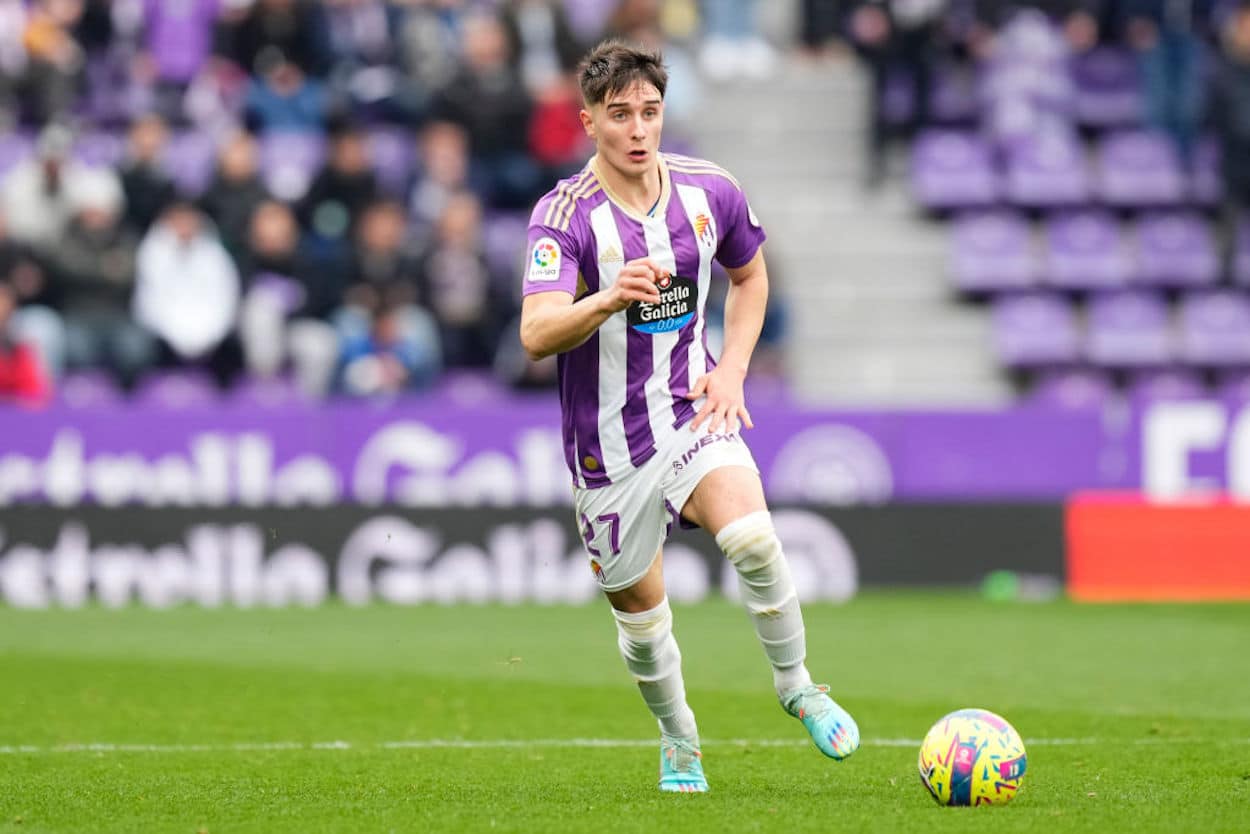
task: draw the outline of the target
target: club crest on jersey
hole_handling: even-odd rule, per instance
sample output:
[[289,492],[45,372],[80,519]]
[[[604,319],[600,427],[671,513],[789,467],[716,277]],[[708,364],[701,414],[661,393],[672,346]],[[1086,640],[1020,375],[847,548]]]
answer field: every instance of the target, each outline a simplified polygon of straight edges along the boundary
[[699,213],[694,217],[694,228],[696,235],[701,243],[705,246],[711,248],[715,246],[715,231],[713,227],[711,219],[707,214]]
[[698,285],[693,279],[665,275],[657,283],[661,299],[659,303],[636,303],[627,308],[627,322],[637,331],[654,334],[676,331],[686,326],[693,320],[698,300]]
[[560,272],[561,250],[557,241],[550,237],[542,237],[535,243],[531,253],[528,276],[528,280],[535,282],[553,282],[558,280]]

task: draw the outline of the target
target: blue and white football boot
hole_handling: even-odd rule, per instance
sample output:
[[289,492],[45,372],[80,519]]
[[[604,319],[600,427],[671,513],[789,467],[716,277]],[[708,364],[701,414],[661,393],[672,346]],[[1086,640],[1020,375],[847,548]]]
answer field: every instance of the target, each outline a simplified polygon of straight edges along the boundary
[[662,734],[660,753],[660,772],[659,787],[662,792],[677,792],[700,793],[709,791],[701,760],[701,753],[696,740],[680,738]]
[[828,695],[828,686],[811,684],[785,694],[781,699],[782,706],[788,713],[802,722],[819,750],[827,756],[839,761],[848,757],[858,749],[860,741],[859,729],[852,717]]

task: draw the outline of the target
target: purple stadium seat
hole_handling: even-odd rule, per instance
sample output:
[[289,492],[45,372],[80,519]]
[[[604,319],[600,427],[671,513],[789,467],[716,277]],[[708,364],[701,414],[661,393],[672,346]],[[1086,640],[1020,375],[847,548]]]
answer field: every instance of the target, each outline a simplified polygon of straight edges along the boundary
[[368,135],[370,155],[380,186],[388,193],[394,196],[402,196],[409,186],[415,162],[414,138],[411,130],[401,127],[387,126],[370,128]]
[[1059,288],[1078,290],[1115,288],[1125,286],[1131,278],[1133,263],[1119,223],[1110,213],[1093,210],[1061,213],[1051,216],[1045,223],[1045,243],[1046,263],[1044,273],[1046,283]]
[[171,409],[187,409],[209,405],[218,401],[219,390],[207,373],[198,369],[186,368],[182,369],[154,371],[142,378],[134,391],[134,401],[148,407]]
[[1138,258],[1137,279],[1143,283],[1158,286],[1202,287],[1218,281],[1221,265],[1216,246],[1207,221],[1198,214],[1190,212],[1171,212],[1145,215],[1138,220],[1134,234]]
[[118,165],[125,154],[126,142],[124,134],[108,131],[92,130],[80,134],[76,139],[73,152],[77,159],[90,166],[111,167]]
[[1104,406],[1116,396],[1115,387],[1109,375],[1104,371],[1088,368],[1049,371],[1041,375],[1031,386],[1027,398],[1031,403],[1073,409],[1080,409]]
[[1006,199],[1015,204],[1031,208],[1054,208],[1079,205],[1088,201],[1091,193],[1090,177],[1084,148],[1076,135],[1067,129],[1058,128],[1044,130],[1008,143],[1005,147],[1006,167],[1003,185]]
[[1080,335],[1074,312],[1069,302],[1060,295],[1040,294],[1001,297],[995,300],[991,313],[994,344],[999,360],[1005,365],[1019,367],[1053,366],[1077,361],[1080,351]]
[[1024,217],[1009,211],[989,211],[964,214],[953,223],[951,273],[954,286],[962,291],[975,293],[1022,289],[1036,286],[1040,277],[1040,266],[1030,225]]
[[1198,204],[1204,206],[1215,206],[1222,200],[1224,195],[1224,183],[1221,167],[1221,150],[1218,142],[1213,140],[1204,140],[1195,145],[1190,184],[1191,198]]
[[1189,294],[1181,299],[1178,312],[1179,334],[1179,350],[1182,359],[1188,363],[1207,366],[1223,366],[1250,365],[1250,297],[1232,290]]
[[1095,364],[1111,367],[1158,367],[1170,364],[1175,354],[1173,333],[1167,304],[1158,294],[1141,291],[1125,291],[1094,296],[1088,301],[1085,352],[1086,357]]
[[1234,283],[1242,287],[1250,286],[1250,218],[1244,218],[1238,222],[1234,233],[1233,248],[1231,255],[1231,261],[1228,265]]
[[193,198],[200,195],[208,186],[215,170],[217,149],[216,142],[209,133],[199,130],[186,130],[172,133],[163,155],[163,165],[182,195]]
[[271,132],[263,133],[260,139],[260,163],[261,175],[266,185],[275,196],[287,201],[297,200],[304,195],[324,161],[326,149],[324,136],[319,134],[296,132]]
[[71,408],[80,409],[89,409],[116,404],[122,400],[122,394],[111,375],[101,370],[84,370],[67,373],[56,385],[56,398],[57,402]]
[[9,170],[32,155],[35,143],[34,137],[27,133],[21,132],[12,132],[0,136],[0,178],[7,174]]
[[913,193],[920,204],[929,210],[940,210],[990,206],[998,199],[999,186],[989,146],[982,138],[973,133],[948,130],[932,130],[921,134],[913,144],[911,166],[911,182]]
[[581,0],[575,3],[569,3],[565,5],[570,26],[583,40],[593,41],[601,37],[609,19],[619,4],[619,0]]
[[483,245],[488,266],[493,276],[502,279],[517,275],[522,266],[528,226],[528,216],[520,213],[493,213],[484,218],[483,226]]
[[[977,119],[978,107],[975,81],[971,73],[954,67],[941,67],[934,73],[930,95],[929,121],[936,124],[971,124]],[[892,74],[888,79],[881,104],[883,116],[888,123],[898,125],[906,124],[913,116],[915,105],[912,85],[908,76],[900,72]]]
[[249,376],[235,384],[228,393],[227,400],[232,405],[248,407],[267,408],[280,407],[304,402],[306,397],[293,380],[285,377],[263,378]]
[[1205,385],[1197,374],[1189,370],[1172,368],[1137,372],[1130,377],[1127,387],[1129,398],[1136,402],[1147,402],[1165,400],[1194,399],[1205,397],[1208,393]]
[[1099,162],[1096,184],[1097,196],[1108,204],[1117,207],[1169,206],[1183,203],[1187,193],[1187,182],[1176,151],[1169,138],[1160,133],[1143,130],[1130,130],[1110,133],[1103,137],[1099,147]]
[[1136,56],[1126,50],[1111,48],[1097,48],[1074,58],[1072,62],[1072,75],[1074,82],[1074,114],[1078,124],[1099,129],[1137,126],[1141,121],[1144,110],[1140,74]]
[[1250,403],[1250,370],[1242,369],[1237,369],[1218,376],[1215,385],[1216,395],[1231,404],[1239,406]]

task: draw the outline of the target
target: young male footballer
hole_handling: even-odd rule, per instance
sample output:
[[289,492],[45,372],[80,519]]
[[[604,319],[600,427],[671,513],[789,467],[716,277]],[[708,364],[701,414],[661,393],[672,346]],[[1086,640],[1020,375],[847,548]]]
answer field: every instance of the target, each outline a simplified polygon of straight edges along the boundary
[[[593,49],[579,65],[583,125],[597,152],[577,175],[562,181],[537,203],[530,222],[521,329],[522,344],[533,359],[557,354],[565,456],[573,477],[576,515],[590,563],[615,617],[621,653],[660,729],[660,791],[707,791],[695,717],[686,700],[679,653],[661,569],[662,545],[674,521],[687,521],[709,532],[738,572],[742,595],[768,660],[782,707],[802,722],[821,752],[840,761],[858,749],[859,731],[851,716],[814,683],[805,665],[804,625],[792,577],[770,518],[756,464],[738,429],[754,426],[744,400],[743,382],[763,321],[769,284],[761,246],[766,236],[734,177],[709,161],[659,152],[667,77],[659,53],[610,40]],[[714,258],[725,268],[731,281],[726,300],[723,350],[718,363],[707,349],[704,312]]]

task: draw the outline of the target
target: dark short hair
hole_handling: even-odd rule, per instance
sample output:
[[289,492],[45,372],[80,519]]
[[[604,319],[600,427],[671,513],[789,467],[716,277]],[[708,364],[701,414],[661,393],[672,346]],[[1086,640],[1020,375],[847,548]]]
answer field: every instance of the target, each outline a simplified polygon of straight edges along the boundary
[[603,103],[612,95],[629,89],[639,82],[653,85],[663,99],[666,89],[668,76],[661,55],[657,50],[630,44],[620,40],[612,39],[601,42],[586,55],[578,66],[578,76],[583,100],[588,106]]

